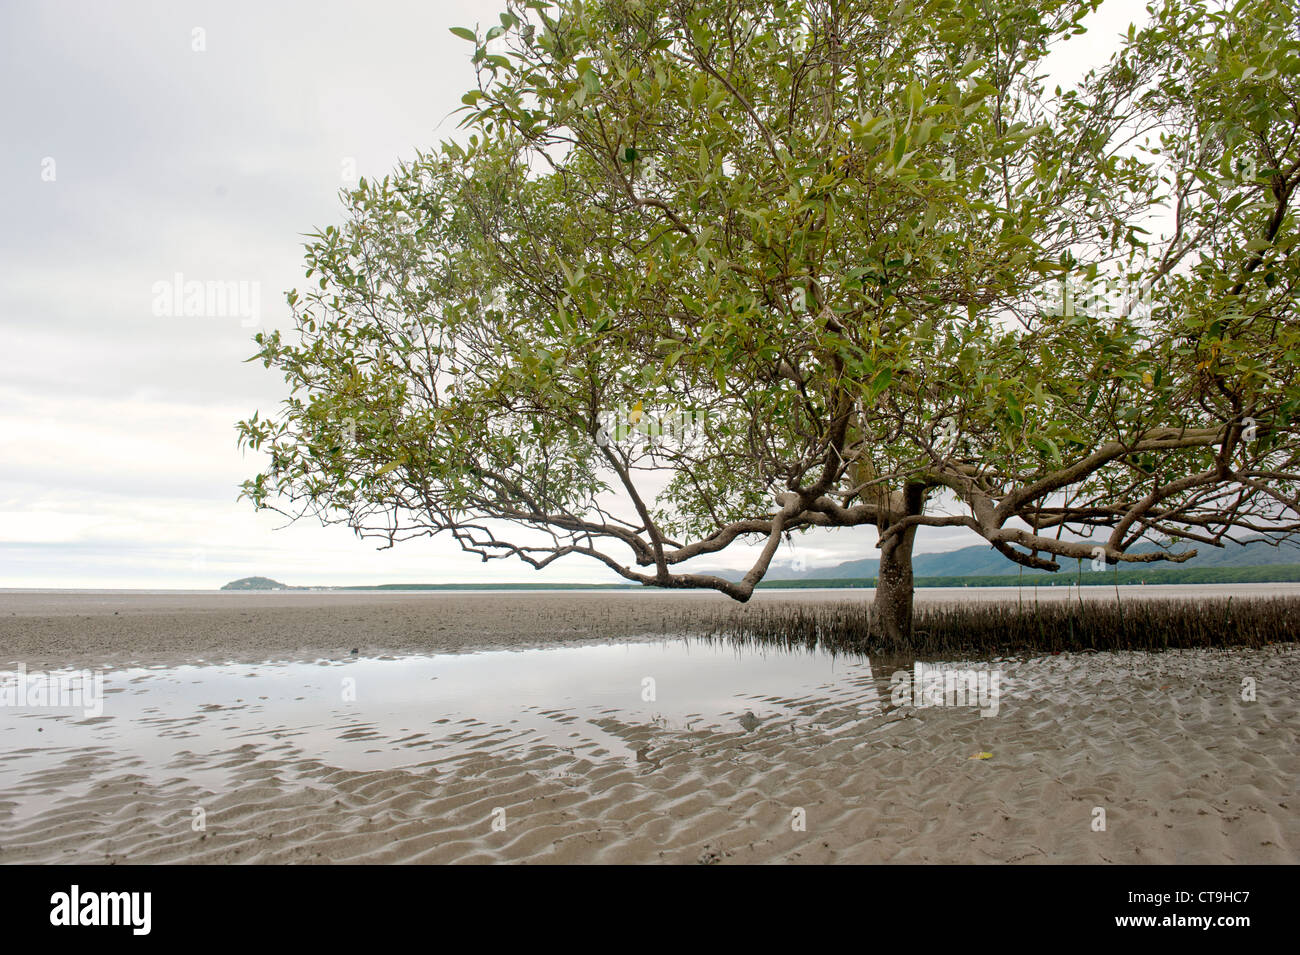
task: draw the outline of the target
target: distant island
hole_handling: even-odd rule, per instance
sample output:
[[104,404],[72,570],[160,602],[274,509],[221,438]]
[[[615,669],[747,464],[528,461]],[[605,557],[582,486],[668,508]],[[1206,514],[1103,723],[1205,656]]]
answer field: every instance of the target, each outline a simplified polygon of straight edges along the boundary
[[252,576],[232,581],[219,588],[224,591],[282,590],[306,589],[304,588],[291,587],[270,578],[259,576]]

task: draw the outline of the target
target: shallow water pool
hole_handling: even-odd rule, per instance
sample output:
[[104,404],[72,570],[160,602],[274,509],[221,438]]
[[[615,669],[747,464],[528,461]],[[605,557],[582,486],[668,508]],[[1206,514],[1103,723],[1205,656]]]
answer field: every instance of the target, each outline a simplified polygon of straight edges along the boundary
[[881,715],[881,689],[866,658],[695,641],[672,641],[305,663],[128,668],[104,672],[102,714],[67,708],[0,707],[0,797],[21,815],[41,770],[102,757],[144,775],[220,786],[221,763],[212,756],[248,748],[280,760],[305,759],[349,770],[396,768],[547,745],[579,758],[654,765],[654,739],[665,733],[738,733],[791,731],[822,718],[832,704],[840,724]]

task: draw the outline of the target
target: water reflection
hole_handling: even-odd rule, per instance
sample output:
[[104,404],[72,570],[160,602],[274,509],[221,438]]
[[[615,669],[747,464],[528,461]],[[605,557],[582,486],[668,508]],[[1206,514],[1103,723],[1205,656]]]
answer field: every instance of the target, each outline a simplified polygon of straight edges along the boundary
[[810,651],[673,640],[661,642],[395,658],[364,658],[306,663],[122,669],[105,674],[103,715],[96,719],[70,709],[0,708],[0,791],[10,798],[35,771],[76,758],[125,755],[133,770],[174,776],[181,769],[199,784],[220,784],[220,779],[194,779],[222,763],[209,756],[248,747],[279,760],[301,758],[356,771],[449,762],[487,752],[506,753],[543,745],[586,761],[619,760],[649,773],[659,767],[667,738],[685,734],[794,732],[813,723],[843,725],[881,716],[888,697],[865,658]]

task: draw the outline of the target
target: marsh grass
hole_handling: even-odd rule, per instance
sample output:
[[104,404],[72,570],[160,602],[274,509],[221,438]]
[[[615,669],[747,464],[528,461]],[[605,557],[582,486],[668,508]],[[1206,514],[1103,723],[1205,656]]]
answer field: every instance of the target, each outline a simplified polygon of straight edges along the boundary
[[721,637],[747,644],[909,657],[1084,651],[1153,650],[1188,648],[1256,647],[1300,639],[1300,598],[1228,598],[1224,600],[1165,600],[1071,603],[976,603],[917,607],[911,641],[896,641],[885,636],[867,605],[794,605],[757,609],[745,614],[721,614],[702,628],[694,628],[704,636]]

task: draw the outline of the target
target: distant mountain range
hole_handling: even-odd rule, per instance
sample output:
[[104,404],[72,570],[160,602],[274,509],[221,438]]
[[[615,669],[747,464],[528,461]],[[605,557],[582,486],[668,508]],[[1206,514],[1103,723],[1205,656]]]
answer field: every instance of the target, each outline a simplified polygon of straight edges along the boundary
[[[1180,551],[1195,549],[1198,555],[1185,562],[1121,563],[1119,571],[1252,567],[1300,564],[1300,544],[1273,546],[1262,540],[1253,540],[1244,545],[1228,544],[1222,549],[1204,545],[1178,547]],[[1020,576],[1021,566],[1007,559],[987,545],[974,545],[953,551],[914,555],[912,572],[917,577]],[[815,568],[792,577],[788,567],[776,567],[769,581],[788,580],[873,578],[879,575],[879,558],[860,558],[831,566]],[[1054,572],[1023,568],[1024,576],[1043,575],[1055,576],[1076,571],[1076,561],[1062,558],[1060,571]],[[1160,549],[1154,544],[1138,544],[1130,553],[1148,553]],[[744,574],[739,571],[715,571],[718,575],[731,580],[739,580]],[[1084,560],[1082,570],[1090,571],[1090,562]]]
[[[1196,547],[1198,555],[1181,564],[1164,561],[1119,564],[1119,583],[1201,583],[1300,580],[1300,543],[1274,547],[1261,539],[1243,545],[1229,544],[1222,549],[1203,545]],[[1003,577],[1010,586],[1020,578],[1022,568],[986,545],[976,545],[952,551],[914,555],[913,570],[919,586],[1002,586]],[[224,591],[387,590],[553,590],[588,589],[603,590],[640,589],[640,585],[628,583],[587,584],[538,582],[506,583],[388,584],[341,587],[331,586],[291,586],[261,575],[234,580],[220,588]],[[798,587],[821,586],[844,587],[872,586],[879,573],[879,558],[863,558],[814,569],[792,577],[787,566],[777,565],[760,587]],[[1061,571],[1053,572],[1023,568],[1024,577],[1072,582],[1081,568],[1085,584],[1111,584],[1115,568],[1109,566],[1104,573],[1091,573],[1090,560],[1077,569],[1075,560],[1060,559]],[[735,582],[743,576],[743,571],[717,570],[706,571]],[[1147,553],[1160,549],[1152,543],[1134,546],[1132,553]]]

